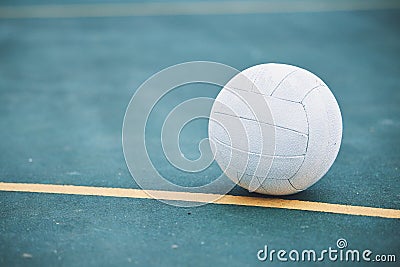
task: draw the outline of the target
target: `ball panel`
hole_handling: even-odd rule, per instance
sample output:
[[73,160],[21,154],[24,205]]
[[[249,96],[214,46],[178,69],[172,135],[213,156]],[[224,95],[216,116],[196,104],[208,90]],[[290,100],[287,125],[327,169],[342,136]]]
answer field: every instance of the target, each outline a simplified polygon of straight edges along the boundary
[[212,112],[217,113],[221,113],[230,115],[234,117],[240,117],[258,121],[270,124],[275,124],[272,117],[268,100],[261,95],[252,92],[248,92],[236,90],[231,90],[224,88],[221,92],[216,99],[213,107]]
[[218,113],[227,114],[236,117],[240,116],[248,118],[255,119],[256,117],[252,108],[248,101],[243,100],[240,94],[243,94],[244,92],[235,91],[231,90],[227,90],[226,91],[224,87],[221,92],[217,97],[214,104],[212,109],[212,113]]
[[219,123],[218,114],[217,114],[215,115],[214,115],[212,121],[210,118],[208,128],[209,134],[209,138],[214,139],[216,138],[221,142],[229,146],[233,145],[232,144],[229,134],[227,131],[227,129],[223,127],[221,123]]
[[[264,178],[271,179],[277,179],[286,180],[294,176],[302,164],[305,156],[287,157],[281,157],[261,155],[238,150],[212,139],[215,147],[215,158],[222,169],[225,170],[231,162],[229,169],[225,172],[231,178],[237,179],[244,174],[258,176],[262,181]],[[240,164],[247,161],[246,166]],[[242,167],[240,169],[236,166]],[[230,154],[230,157],[226,156]]]
[[[265,179],[264,179],[259,187],[252,190],[252,192],[261,193],[259,194],[278,195],[288,195],[293,194],[298,192],[300,191],[296,189],[290,184],[289,180],[266,179]],[[247,178],[240,181],[239,180],[239,185],[243,187],[245,187],[249,182],[248,180],[252,178],[250,177],[244,177]]]
[[273,97],[264,97],[271,111],[274,125],[296,131],[304,134],[308,134],[308,125],[305,111],[302,104],[284,100]]
[[310,72],[303,69],[298,68],[298,70],[284,80],[274,92],[272,96],[290,101],[301,102],[307,94],[314,88],[318,86],[325,86],[321,79],[316,76]]
[[[305,154],[308,140],[308,136],[291,130],[257,122],[240,118],[228,116],[229,115],[215,113],[212,118],[227,129],[225,130],[218,126],[214,127],[215,123],[210,123],[210,129],[209,136],[227,145],[231,145],[235,148],[243,151],[247,151],[253,153],[274,156],[272,155],[283,156],[300,156]],[[214,132],[214,129],[218,129],[219,130]],[[229,137],[226,133],[230,133]]]
[[[217,140],[225,145],[232,146],[240,150],[247,151],[260,154],[272,154],[274,150],[274,144],[268,144],[267,142],[265,146],[263,146],[263,138],[262,129],[261,125],[256,122],[242,119],[241,118],[229,116],[225,114],[213,113],[213,121],[215,122],[210,123],[209,132],[209,137]],[[269,130],[274,130],[271,126]],[[268,136],[274,136],[271,134]]]
[[[308,126],[305,112],[301,103],[298,103],[276,98],[275,97],[265,96],[250,92],[243,92],[237,91],[225,90],[216,98],[212,112],[225,114],[237,117],[245,118],[258,121],[269,124],[278,126],[307,134],[308,132]],[[291,114],[291,116],[287,116],[287,114]]]
[[[340,109],[338,104],[333,94],[330,90],[324,90],[320,89],[320,94],[325,100],[326,106],[325,104],[327,114],[329,135],[329,153],[337,155],[339,151],[341,143],[342,137],[342,119]],[[332,160],[332,164],[336,157],[335,155]]]
[[298,156],[303,155],[306,153],[308,138],[308,136],[291,130],[275,127],[275,154],[273,155],[286,157],[289,156]]
[[273,157],[268,157],[257,154],[247,153],[247,152],[238,150],[214,140],[210,139],[214,144],[215,150],[213,151],[215,158],[218,164],[228,177],[235,182],[238,182],[241,176],[246,175],[252,175],[260,177],[265,177],[268,173],[273,161]]
[[289,179],[295,175],[298,171],[302,164],[304,160],[304,156],[296,156],[292,157],[273,157],[272,165],[271,166],[268,175],[267,173],[267,178],[272,179]]
[[297,69],[295,66],[280,64],[268,63],[270,64],[263,64],[251,67],[247,69],[242,72],[244,74],[254,81],[256,87],[252,86],[253,92],[259,93],[267,95],[271,95],[272,92],[285,77]]
[[[212,142],[211,148],[214,155],[214,157],[217,163],[225,174],[229,173],[228,166],[230,166],[231,161],[236,161],[233,157],[232,152],[233,154],[233,150],[231,147],[224,144],[210,137],[209,140],[211,144]],[[235,175],[232,176],[230,175],[227,176],[236,182],[238,181],[233,179],[237,176]]]
[[[263,129],[262,125],[254,121],[251,121],[235,117],[231,117],[224,114],[215,114],[214,118],[218,123],[226,128],[230,135],[226,136],[222,139],[217,135],[213,133],[215,132],[210,132],[210,137],[226,145],[231,146],[239,150],[246,151],[253,153],[262,154],[273,154],[274,146],[268,146],[268,141],[264,147],[263,132],[262,134]],[[271,125],[268,130],[273,131],[274,129]],[[227,143],[226,141],[229,137],[229,142]],[[264,136],[267,136],[266,132]],[[213,130],[211,127],[211,131]]]
[[[337,117],[333,127],[341,129],[341,120],[338,120],[338,116],[328,115],[328,113],[341,113],[337,106],[332,108],[332,101],[336,102],[332,94],[321,93],[329,88],[322,87],[312,91],[303,101],[303,102],[308,118],[309,126],[310,130],[308,147],[303,165],[301,167],[296,175],[290,179],[291,182],[295,188],[303,190],[307,188],[319,180],[329,169],[337,155],[337,150],[332,150],[331,135],[329,118]],[[338,146],[334,145],[335,149]]]

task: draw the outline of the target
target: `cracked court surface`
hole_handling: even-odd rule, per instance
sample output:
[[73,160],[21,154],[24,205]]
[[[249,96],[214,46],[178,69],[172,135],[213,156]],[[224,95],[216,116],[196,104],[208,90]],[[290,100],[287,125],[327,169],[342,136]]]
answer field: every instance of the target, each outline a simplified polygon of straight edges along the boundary
[[[336,161],[326,176],[308,190],[283,199],[395,210],[399,209],[400,115],[399,70],[400,35],[397,28],[400,12],[397,5],[374,4],[366,8],[315,8],[312,1],[302,6],[303,10],[290,10],[281,7],[273,12],[260,8],[260,12],[223,12],[190,14],[143,14],[146,4],[135,2],[142,14],[133,13],[122,16],[111,7],[108,12],[89,18],[84,13],[79,16],[62,16],[62,12],[50,19],[48,8],[65,2],[4,1],[0,6],[0,137],[0,182],[12,184],[19,183],[78,186],[139,189],[126,169],[121,148],[121,128],[125,109],[136,88],[154,73],[173,64],[194,60],[207,60],[221,62],[239,69],[266,62],[278,62],[295,64],[313,71],[325,81],[336,96],[342,111],[344,129],[342,146]],[[258,261],[255,254],[266,244],[277,249],[321,249],[334,245],[337,239],[345,238],[351,248],[370,249],[378,253],[398,253],[400,246],[397,234],[400,229],[398,218],[374,217],[376,210],[362,216],[322,211],[294,210],[288,207],[278,208],[242,206],[232,200],[230,205],[211,204],[195,208],[179,208],[166,205],[156,200],[133,197],[104,197],[102,192],[90,196],[79,193],[72,195],[64,193],[52,194],[49,188],[40,193],[21,192],[35,190],[27,184],[13,193],[2,184],[0,195],[0,265],[5,266],[93,266],[128,265],[205,266],[211,264],[241,266],[272,264]],[[181,93],[170,94],[152,116],[154,128],[149,137],[155,144],[150,153],[161,172],[178,184],[203,184],[217,168],[200,175],[182,175],[166,164],[159,152],[159,126],[165,112],[184,100],[198,96],[216,96],[219,89],[212,87],[202,90],[194,86]],[[206,121],[200,121],[182,130],[183,153],[195,158],[197,154],[197,141],[207,134]],[[14,8],[14,17],[5,15],[4,6],[23,8],[34,4],[40,17]],[[229,195],[267,199],[237,187]],[[332,267],[340,263],[325,262]],[[80,2],[73,1],[80,11]]]

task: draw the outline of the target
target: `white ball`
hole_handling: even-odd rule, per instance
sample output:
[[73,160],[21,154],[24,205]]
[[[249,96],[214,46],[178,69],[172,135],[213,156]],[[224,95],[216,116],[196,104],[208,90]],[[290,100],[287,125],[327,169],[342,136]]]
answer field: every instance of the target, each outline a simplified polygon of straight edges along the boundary
[[212,108],[209,123],[209,138],[212,151],[217,162],[226,175],[235,182],[250,191],[266,194],[277,195],[284,195],[291,194],[304,190],[319,180],[329,169],[333,163],[338,153],[342,136],[342,120],[340,110],[335,98],[325,83],[315,75],[308,71],[295,66],[273,63],[257,65],[249,68],[237,75],[228,82],[218,95]]

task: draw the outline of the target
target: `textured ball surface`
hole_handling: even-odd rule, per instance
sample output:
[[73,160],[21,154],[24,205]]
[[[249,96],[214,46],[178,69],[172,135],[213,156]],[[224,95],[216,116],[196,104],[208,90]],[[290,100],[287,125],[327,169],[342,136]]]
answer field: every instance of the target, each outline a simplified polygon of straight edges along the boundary
[[335,98],[325,83],[315,75],[308,71],[295,66],[271,63],[258,65],[248,68],[229,81],[217,96],[211,112],[209,123],[209,140],[216,161],[227,176],[241,186],[249,190],[264,194],[279,195],[291,194],[304,190],[315,183],[327,172],[333,163],[338,153],[342,136],[342,120],[340,110]]

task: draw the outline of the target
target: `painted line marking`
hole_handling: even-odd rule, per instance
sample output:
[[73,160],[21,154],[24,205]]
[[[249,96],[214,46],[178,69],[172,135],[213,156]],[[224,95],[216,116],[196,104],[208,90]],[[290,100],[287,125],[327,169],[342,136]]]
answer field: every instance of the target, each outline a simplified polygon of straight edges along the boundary
[[[264,198],[243,196],[221,195],[219,199],[213,202],[213,204],[218,204],[273,208],[308,211],[352,215],[388,218],[400,219],[400,210],[392,209],[347,205],[316,202],[297,200],[291,200],[272,198]],[[76,195],[99,196],[144,199],[154,199],[143,190],[139,189],[112,188],[68,185],[40,184],[18,183],[10,183],[0,182],[0,191],[17,192],[42,193]],[[194,193],[182,192],[147,190],[150,194],[157,195],[158,199],[206,203],[211,199],[215,199],[217,195],[213,194]]]
[[349,11],[366,10],[393,9],[400,9],[400,2],[393,0],[384,1],[380,0],[336,1],[318,1],[314,0],[292,1],[275,1],[266,2],[258,1],[228,1],[206,2],[183,2],[155,3],[119,3],[85,4],[49,5],[0,6],[0,19],[52,18],[78,18],[101,17],[153,16],[190,15],[213,15],[236,14],[260,14],[283,13],[314,12]]

